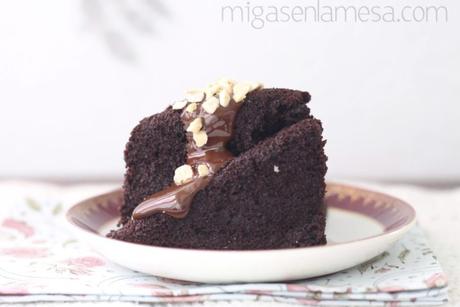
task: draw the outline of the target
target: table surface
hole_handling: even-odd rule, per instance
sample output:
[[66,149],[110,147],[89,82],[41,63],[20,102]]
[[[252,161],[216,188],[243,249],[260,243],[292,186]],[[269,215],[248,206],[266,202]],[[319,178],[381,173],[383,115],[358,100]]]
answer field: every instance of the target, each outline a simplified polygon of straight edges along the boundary
[[[390,194],[400,198],[410,203],[417,210],[417,219],[419,224],[426,233],[428,241],[433,249],[449,279],[449,296],[450,302],[443,306],[460,306],[460,241],[459,237],[460,233],[460,187],[445,189],[439,189],[397,184],[381,184],[358,182],[345,182],[367,188]],[[214,303],[210,302],[203,304],[208,306],[294,306],[290,304],[251,302],[220,302]],[[58,303],[52,304],[46,303],[24,304],[16,304],[11,306],[92,306],[96,303],[76,303]],[[131,303],[107,302],[98,302],[96,306],[137,306],[137,304]],[[175,305],[176,306],[193,306],[187,304],[183,305]],[[106,187],[112,185],[101,185],[101,187]],[[95,188],[94,184],[91,184],[91,188]],[[201,303],[195,306],[204,306]]]

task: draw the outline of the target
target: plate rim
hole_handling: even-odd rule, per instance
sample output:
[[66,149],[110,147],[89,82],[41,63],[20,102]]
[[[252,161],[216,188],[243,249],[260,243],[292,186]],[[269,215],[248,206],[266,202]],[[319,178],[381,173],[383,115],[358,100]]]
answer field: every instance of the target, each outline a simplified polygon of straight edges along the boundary
[[[410,204],[396,197],[383,193],[351,185],[332,182],[327,182],[326,187],[331,186],[356,190],[362,193],[371,193],[383,197],[392,199],[404,206],[409,210],[409,219],[402,224],[390,230],[385,230],[380,234],[374,235],[359,239],[343,242],[321,245],[305,247],[295,247],[275,249],[242,250],[202,249],[190,248],[168,247],[142,244],[113,239],[96,232],[88,230],[74,222],[74,212],[80,207],[87,204],[89,201],[93,201],[99,198],[105,198],[110,195],[122,192],[122,188],[118,188],[105,193],[96,195],[82,200],[68,208],[65,215],[67,223],[75,229],[79,231],[84,231],[85,234],[90,235],[98,239],[102,239],[109,240],[113,243],[146,248],[159,249],[165,251],[176,252],[199,253],[205,252],[218,254],[227,253],[259,254],[264,253],[296,252],[306,250],[311,250],[324,249],[366,241],[381,237],[385,237],[407,231],[415,225],[416,221],[416,211]],[[343,209],[343,210],[365,215],[361,213],[357,213],[356,211]],[[376,221],[381,225],[379,221],[374,218],[364,215]]]

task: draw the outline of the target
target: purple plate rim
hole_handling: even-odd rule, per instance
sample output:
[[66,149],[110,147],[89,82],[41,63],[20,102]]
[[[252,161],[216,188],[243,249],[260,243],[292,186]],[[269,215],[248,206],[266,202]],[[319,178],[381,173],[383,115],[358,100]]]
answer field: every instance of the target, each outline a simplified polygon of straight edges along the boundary
[[[382,193],[350,185],[331,182],[327,182],[326,193],[325,200],[328,206],[338,209],[349,211],[353,213],[364,215],[380,224],[384,228],[382,233],[355,240],[318,246],[291,248],[251,250],[224,250],[180,248],[148,245],[118,240],[107,237],[101,234],[96,230],[77,219],[82,217],[76,211],[88,210],[102,212],[111,219],[99,224],[99,228],[108,222],[119,217],[118,212],[121,203],[116,204],[110,199],[117,197],[121,200],[122,196],[122,188],[116,189],[106,193],[91,197],[79,202],[68,209],[66,213],[66,219],[70,225],[78,229],[86,232],[87,234],[122,244],[132,245],[172,251],[201,252],[213,252],[217,253],[240,252],[250,253],[290,251],[297,251],[305,249],[313,249],[326,248],[341,245],[347,245],[372,239],[397,232],[404,228],[413,226],[416,221],[416,212],[411,205],[404,201],[395,197]],[[387,209],[388,207],[392,207],[393,214],[401,213],[400,219],[395,223],[391,223],[391,215],[385,215],[381,216],[385,220],[379,220],[377,216]],[[106,201],[105,205],[109,204],[108,208],[104,208],[99,201]],[[332,201],[333,198],[334,203],[327,203]]]

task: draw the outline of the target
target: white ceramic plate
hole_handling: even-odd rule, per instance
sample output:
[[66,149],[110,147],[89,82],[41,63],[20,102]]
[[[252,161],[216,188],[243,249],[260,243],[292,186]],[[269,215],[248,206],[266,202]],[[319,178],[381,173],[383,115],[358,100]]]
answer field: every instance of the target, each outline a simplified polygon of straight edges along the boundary
[[105,237],[110,229],[114,229],[119,217],[119,210],[122,200],[121,190],[95,197],[82,202],[72,207],[67,213],[67,218],[76,234],[109,260],[134,270],[163,277],[190,281],[212,283],[281,281],[301,279],[333,273],[362,263],[378,255],[386,250],[415,224],[415,211],[406,203],[390,196],[353,187],[328,183],[326,200],[328,211],[326,232],[328,244],[324,246],[274,250],[228,251],[202,250],[171,248],[141,245],[119,241]]

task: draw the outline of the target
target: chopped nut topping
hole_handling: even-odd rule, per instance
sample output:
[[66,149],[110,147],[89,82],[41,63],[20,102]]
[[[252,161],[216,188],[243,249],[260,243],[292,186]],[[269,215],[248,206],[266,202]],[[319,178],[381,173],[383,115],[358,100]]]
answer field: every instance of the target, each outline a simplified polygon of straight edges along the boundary
[[175,102],[174,104],[173,102],[172,109],[177,110],[183,109],[187,104],[187,100],[183,99],[185,100],[180,100]]
[[211,97],[217,93],[220,89],[221,88],[219,84],[215,83],[208,85],[206,89],[205,90],[206,96],[207,98]]
[[233,91],[233,86],[229,87],[222,88],[222,91],[226,91],[231,97],[233,95],[234,89]]
[[192,180],[193,178],[193,170],[191,166],[186,164],[185,164],[181,166],[177,168],[176,168],[174,176],[174,181],[177,185],[181,185],[186,183]]
[[199,164],[201,165],[198,165],[197,169],[199,177],[204,177],[209,175],[209,171],[208,167],[204,164]]
[[232,88],[234,84],[234,81],[228,78],[222,78],[218,80],[217,83],[222,89],[225,88]]
[[242,101],[246,96],[249,91],[250,91],[251,87],[249,84],[245,83],[237,83],[233,88],[233,98],[236,103],[238,103]]
[[186,112],[193,113],[197,108],[197,103],[190,103],[185,109]]
[[189,125],[186,130],[188,132],[196,133],[200,131],[203,126],[203,122],[201,117],[197,117],[199,118],[195,118]]
[[212,114],[214,113],[219,106],[219,99],[213,96],[212,96],[208,98],[203,102],[202,107],[207,113]]
[[233,93],[234,81],[229,79],[221,79],[217,82],[220,84],[220,89],[221,91],[225,91],[231,96]]
[[231,98],[230,94],[225,90],[221,90],[219,94],[219,102],[221,106],[226,107],[229,105]]
[[207,142],[208,141],[208,137],[205,131],[203,130],[200,131],[196,133],[193,133],[193,139],[195,142],[196,146],[200,147],[204,146]]
[[263,84],[259,82],[254,82],[250,83],[250,91],[253,91],[258,89],[263,88]]
[[205,94],[202,90],[194,89],[195,90],[191,90],[187,91],[185,97],[187,101],[192,103],[194,102],[196,102],[194,103],[203,101]]
[[275,173],[279,173],[280,171],[278,166],[276,165],[274,165],[274,171]]

